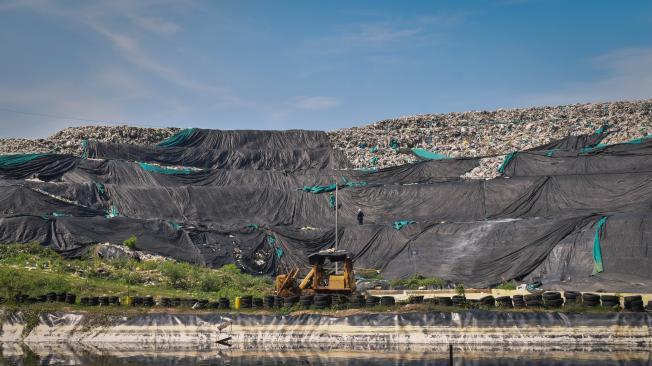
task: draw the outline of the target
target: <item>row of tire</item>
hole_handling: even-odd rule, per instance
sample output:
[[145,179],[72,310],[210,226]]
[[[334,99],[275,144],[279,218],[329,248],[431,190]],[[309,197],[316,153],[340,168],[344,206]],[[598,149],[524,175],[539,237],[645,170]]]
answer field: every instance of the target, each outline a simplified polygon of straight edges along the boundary
[[50,292],[43,295],[31,296],[23,294],[19,294],[15,295],[14,300],[16,303],[21,304],[26,303],[24,304],[43,303],[48,302],[53,303],[55,302],[71,304],[75,304],[76,300],[76,294],[62,292],[60,293]]
[[267,309],[298,306],[305,309],[311,308],[320,309],[324,309],[333,307],[338,308],[359,308],[367,306],[371,307],[379,305],[387,306],[391,306],[395,305],[395,299],[391,296],[381,296],[383,297],[356,295],[350,296],[343,295],[318,294],[314,295],[299,295],[287,297],[271,296],[271,295],[260,298],[257,297],[247,296],[240,298],[240,309]]
[[[570,306],[601,307],[620,311],[620,297],[613,295],[602,295],[569,291],[563,293],[552,291],[538,293],[500,297],[486,296],[480,299],[468,300],[464,296],[460,295],[449,297],[437,297],[425,299],[421,296],[410,296],[408,302],[412,304],[429,303],[445,306],[468,307],[535,308],[559,308],[563,306]],[[305,309],[309,308],[324,309],[333,307],[338,308],[358,308],[380,306],[394,306],[396,302],[394,296],[351,295],[353,296],[323,294],[282,297],[270,295],[262,297],[245,296],[240,298],[240,309],[267,309],[299,306]],[[217,302],[203,299],[187,299],[162,297],[158,303],[151,296],[139,297],[131,297],[130,306],[152,307],[156,305],[169,308],[174,307],[185,307],[199,309],[231,309],[229,298],[219,298]],[[20,294],[15,296],[16,303],[56,302],[71,304],[75,304],[77,295],[70,293],[60,293],[50,292],[36,297]],[[80,298],[80,304],[86,306],[121,306],[120,298],[116,296],[99,296]],[[641,295],[633,295],[623,297],[624,310],[636,312],[652,311],[652,300],[645,307]]]
[[[445,297],[426,299],[439,305],[450,306],[493,307],[495,306],[505,308],[559,308],[563,306],[570,306],[601,307],[619,311],[621,302],[619,296],[611,295],[601,295],[589,293],[582,293],[570,291],[564,292],[563,297],[560,292],[548,291],[550,292],[537,293],[522,295],[492,297],[494,296],[486,296],[480,299],[467,301],[463,296],[455,296],[451,298]],[[624,310],[636,312],[652,311],[652,301],[648,302],[647,306],[643,306],[643,301],[641,295],[633,295],[623,297]]]

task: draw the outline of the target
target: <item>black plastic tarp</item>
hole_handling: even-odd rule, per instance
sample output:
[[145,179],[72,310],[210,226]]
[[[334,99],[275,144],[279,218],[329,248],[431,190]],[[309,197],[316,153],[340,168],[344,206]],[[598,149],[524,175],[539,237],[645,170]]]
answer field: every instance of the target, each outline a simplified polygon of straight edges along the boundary
[[574,136],[571,135],[561,139],[552,141],[546,144],[538,146],[528,150],[529,151],[541,151],[564,150],[579,150],[585,148],[593,147],[601,143],[601,141],[609,135],[609,132],[600,132],[602,133],[586,134]]
[[308,149],[318,149],[331,147],[330,141],[327,134],[322,131],[296,130],[269,131],[259,130],[217,130],[193,128],[182,131],[159,144],[159,146],[170,147],[189,147],[205,149],[278,149],[276,150],[303,148]]
[[[324,133],[300,131],[278,132],[197,130],[184,130],[159,146],[120,145],[91,141],[86,144],[87,157],[109,159],[98,160],[58,155],[43,155],[9,160],[0,170],[0,243],[35,242],[48,245],[69,256],[78,256],[95,243],[119,244],[132,235],[137,235],[139,249],[189,262],[215,266],[235,262],[247,272],[270,275],[296,267],[306,267],[308,254],[335,246],[335,211],[330,193],[303,192],[300,188],[329,185],[338,182],[339,248],[350,250],[357,268],[378,269],[388,280],[418,273],[464,283],[468,286],[485,286],[512,280],[539,280],[552,286],[570,288],[574,286],[619,291],[652,289],[648,246],[650,233],[648,216],[652,213],[651,141],[595,147],[603,135],[570,137],[530,151],[516,153],[506,167],[506,176],[488,180],[464,180],[459,177],[479,165],[478,159],[451,159],[427,161],[370,172],[350,170],[342,152],[331,148]],[[601,243],[604,272],[592,277],[596,221],[608,217]],[[357,209],[365,212],[365,225],[356,225]]]
[[338,169],[352,167],[342,151],[329,148],[303,149],[298,148],[292,149],[207,149],[191,147],[167,147],[107,143],[92,140],[87,142],[86,153],[88,158],[113,159],[149,162],[175,166],[183,166],[212,169],[233,169],[286,170],[291,171],[313,169]]
[[638,143],[627,143],[610,145],[603,147],[597,147],[589,151],[576,150],[544,151],[529,151],[517,152],[506,166],[504,176],[531,176],[554,175],[611,173],[623,173],[647,171],[652,171],[652,139]]

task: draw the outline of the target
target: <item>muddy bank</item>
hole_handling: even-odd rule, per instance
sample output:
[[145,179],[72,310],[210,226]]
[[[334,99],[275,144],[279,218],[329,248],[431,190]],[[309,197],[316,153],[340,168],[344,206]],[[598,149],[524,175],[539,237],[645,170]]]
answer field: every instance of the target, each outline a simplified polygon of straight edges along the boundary
[[211,346],[228,336],[233,344],[307,344],[380,344],[435,345],[449,344],[558,345],[589,346],[604,345],[641,347],[652,346],[652,315],[647,313],[585,313],[581,314],[469,311],[456,313],[387,313],[361,314],[341,317],[319,314],[282,315],[234,314],[149,314],[120,317],[113,317],[85,314],[56,313],[41,315],[37,322],[18,315],[7,315],[2,326],[0,342],[100,344],[187,345]]

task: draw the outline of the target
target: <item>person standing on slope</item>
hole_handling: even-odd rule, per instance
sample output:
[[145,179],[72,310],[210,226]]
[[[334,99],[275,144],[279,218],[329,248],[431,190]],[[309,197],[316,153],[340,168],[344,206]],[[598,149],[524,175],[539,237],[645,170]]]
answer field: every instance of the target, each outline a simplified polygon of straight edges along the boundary
[[363,225],[363,222],[364,214],[361,209],[358,209],[357,217],[358,223],[359,225]]

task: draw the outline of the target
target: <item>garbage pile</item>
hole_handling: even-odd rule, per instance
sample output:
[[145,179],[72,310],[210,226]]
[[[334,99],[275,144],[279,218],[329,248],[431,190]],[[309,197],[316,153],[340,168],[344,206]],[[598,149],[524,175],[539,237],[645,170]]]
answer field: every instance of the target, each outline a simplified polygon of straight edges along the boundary
[[33,153],[55,153],[75,155],[81,155],[82,149],[82,141],[89,139],[113,143],[127,143],[148,145],[157,143],[169,137],[179,131],[179,128],[145,128],[122,125],[120,126],[86,126],[65,128],[46,139],[24,139],[12,138],[0,139],[0,154]]
[[[357,267],[375,271],[387,279],[405,278],[419,274],[473,287],[487,287],[513,280],[542,283],[549,289],[637,292],[652,290],[652,266],[648,254],[652,249],[652,200],[652,137],[650,133],[650,102],[617,103],[489,112],[470,112],[405,118],[327,134],[320,131],[230,131],[189,128],[152,145],[165,131],[107,129],[98,137],[119,142],[105,142],[86,138],[92,130],[65,133],[56,138],[83,139],[82,150],[69,154],[0,155],[0,243],[40,243],[72,258],[82,255],[99,242],[119,245],[134,236],[137,240],[136,250],[216,268],[232,262],[249,274],[270,275],[308,266],[308,254],[336,247],[349,251]],[[354,170],[347,158],[363,151],[376,160],[373,169]],[[494,179],[461,179],[486,177],[489,170],[503,175]],[[378,168],[419,158],[422,162]],[[356,220],[357,210],[364,210],[364,225]],[[395,127],[389,135],[379,132]],[[522,122],[496,123],[513,119]],[[633,140],[613,145],[632,136]]]
[[457,113],[416,115],[384,120],[370,125],[329,132],[329,136],[334,147],[342,149],[356,168],[371,167],[380,168],[408,163],[418,160],[414,155],[404,153],[405,149],[420,148],[450,157],[491,157],[481,161],[480,166],[464,177],[469,178],[491,178],[496,176],[498,167],[508,152],[526,150],[571,135],[590,134],[606,125],[612,133],[602,142],[608,144],[628,141],[652,133],[652,100],[640,101],[580,104],[552,107],[539,107],[520,109],[501,109],[494,111],[473,111]]

